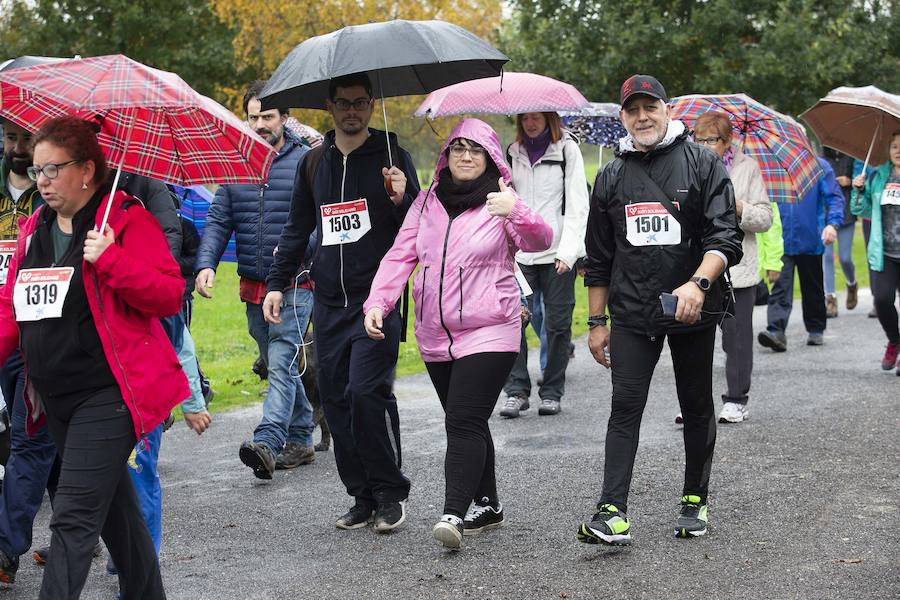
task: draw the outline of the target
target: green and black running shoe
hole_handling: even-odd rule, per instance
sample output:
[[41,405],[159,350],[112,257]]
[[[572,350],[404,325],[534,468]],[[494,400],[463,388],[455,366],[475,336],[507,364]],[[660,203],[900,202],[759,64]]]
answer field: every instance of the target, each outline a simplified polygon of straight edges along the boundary
[[675,537],[688,538],[703,536],[707,533],[708,519],[708,506],[705,501],[700,496],[692,495],[686,495],[681,497],[681,508],[680,513],[676,520],[675,531]]
[[599,511],[594,515],[590,523],[582,523],[576,535],[577,539],[582,543],[595,544],[600,543],[619,546],[631,544],[630,523],[626,515],[620,512],[618,508],[611,504],[602,504],[597,507]]

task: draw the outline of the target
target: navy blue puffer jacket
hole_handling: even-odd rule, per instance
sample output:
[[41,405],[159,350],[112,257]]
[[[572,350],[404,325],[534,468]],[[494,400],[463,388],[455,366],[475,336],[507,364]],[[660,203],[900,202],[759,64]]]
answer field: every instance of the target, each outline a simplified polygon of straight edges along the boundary
[[242,277],[264,282],[274,259],[273,254],[290,209],[296,170],[301,158],[309,150],[290,129],[284,128],[285,143],[275,158],[266,185],[222,185],[217,191],[209,210],[201,243],[198,251],[195,269],[216,268],[233,231],[236,238],[237,272]]

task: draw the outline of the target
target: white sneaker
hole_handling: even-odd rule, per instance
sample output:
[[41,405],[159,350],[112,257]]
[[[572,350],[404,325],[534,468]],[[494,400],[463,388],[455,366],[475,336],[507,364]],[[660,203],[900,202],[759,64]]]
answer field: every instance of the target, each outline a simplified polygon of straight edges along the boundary
[[719,423],[738,423],[743,421],[749,419],[749,412],[746,405],[733,402],[725,402],[719,417]]

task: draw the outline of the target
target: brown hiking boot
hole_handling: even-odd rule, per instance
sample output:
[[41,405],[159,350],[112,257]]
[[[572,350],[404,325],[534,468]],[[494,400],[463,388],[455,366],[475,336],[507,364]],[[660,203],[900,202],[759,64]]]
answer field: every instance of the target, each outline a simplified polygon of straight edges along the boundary
[[854,283],[853,285],[847,285],[846,309],[850,310],[854,310],[858,303],[858,283]]
[[826,306],[826,318],[834,318],[838,316],[838,305],[837,300],[834,294],[827,295],[825,300]]
[[311,463],[315,461],[315,449],[311,446],[303,446],[297,443],[292,442],[288,442],[283,449],[278,455],[275,462],[275,470],[283,470],[292,469],[302,465]]

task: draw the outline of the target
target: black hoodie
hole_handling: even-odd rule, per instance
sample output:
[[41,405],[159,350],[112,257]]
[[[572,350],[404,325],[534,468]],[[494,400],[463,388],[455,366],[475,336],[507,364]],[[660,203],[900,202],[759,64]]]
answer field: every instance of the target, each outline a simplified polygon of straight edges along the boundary
[[407,176],[407,185],[403,201],[395,206],[384,189],[382,168],[388,166],[386,137],[383,131],[371,129],[365,143],[345,157],[334,144],[335,134],[333,130],[326,134],[320,159],[315,169],[314,181],[308,183],[306,162],[316,151],[308,152],[298,165],[293,190],[290,212],[278,243],[276,256],[267,278],[268,291],[282,291],[288,287],[305,257],[310,234],[315,230],[322,240],[320,206],[366,198],[371,222],[371,230],[355,243],[326,246],[319,244],[312,259],[311,276],[315,283],[316,300],[331,306],[348,306],[362,304],[369,292],[370,286],[381,260],[392,245],[408,210],[419,191],[418,179],[410,155],[398,146],[395,135],[390,134],[394,162]]

